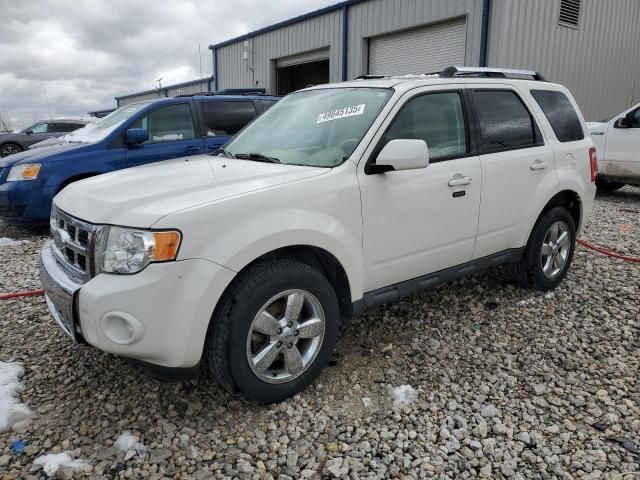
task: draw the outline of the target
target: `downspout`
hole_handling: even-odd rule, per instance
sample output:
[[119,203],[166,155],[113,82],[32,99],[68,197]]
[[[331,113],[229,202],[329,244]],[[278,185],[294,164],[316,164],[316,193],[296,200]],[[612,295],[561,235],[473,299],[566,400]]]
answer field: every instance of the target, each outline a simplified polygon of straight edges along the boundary
[[486,67],[487,65],[488,44],[489,24],[489,20],[491,5],[491,0],[483,0],[482,19],[481,33],[480,42],[480,50],[479,67]]
[[213,50],[213,64],[214,86],[214,91],[218,91],[219,89],[218,68],[218,51],[216,47],[214,47]]
[[341,73],[342,81],[348,80],[348,7],[345,3],[342,8],[342,53],[341,57],[342,63]]

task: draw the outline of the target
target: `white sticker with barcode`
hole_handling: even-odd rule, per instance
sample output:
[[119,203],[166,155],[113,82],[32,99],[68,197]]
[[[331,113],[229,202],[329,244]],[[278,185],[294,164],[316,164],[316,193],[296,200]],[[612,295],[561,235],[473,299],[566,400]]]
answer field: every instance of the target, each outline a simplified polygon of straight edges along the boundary
[[319,115],[316,123],[322,123],[342,118],[359,115],[363,115],[365,108],[365,104],[360,104],[351,106],[339,108]]

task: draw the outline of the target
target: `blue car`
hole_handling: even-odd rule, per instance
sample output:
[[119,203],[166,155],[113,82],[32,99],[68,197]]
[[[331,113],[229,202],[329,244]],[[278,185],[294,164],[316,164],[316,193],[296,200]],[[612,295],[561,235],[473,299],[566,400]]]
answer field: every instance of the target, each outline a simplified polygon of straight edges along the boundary
[[19,153],[0,159],[0,219],[15,225],[35,225],[48,223],[53,197],[66,186],[75,181],[116,170],[164,160],[215,151],[254,118],[278,101],[279,97],[256,94],[239,95],[200,95],[144,101],[123,106],[99,121],[67,135],[60,144]]

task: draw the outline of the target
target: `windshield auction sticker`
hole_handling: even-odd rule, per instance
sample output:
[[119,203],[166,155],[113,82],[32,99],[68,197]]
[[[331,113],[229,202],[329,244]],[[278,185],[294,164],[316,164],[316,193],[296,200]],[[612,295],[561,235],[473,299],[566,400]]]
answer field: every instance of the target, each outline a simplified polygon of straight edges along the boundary
[[329,112],[323,113],[319,115],[316,123],[322,123],[343,118],[359,115],[363,115],[365,108],[365,104],[359,104],[361,105],[356,105],[340,108]]

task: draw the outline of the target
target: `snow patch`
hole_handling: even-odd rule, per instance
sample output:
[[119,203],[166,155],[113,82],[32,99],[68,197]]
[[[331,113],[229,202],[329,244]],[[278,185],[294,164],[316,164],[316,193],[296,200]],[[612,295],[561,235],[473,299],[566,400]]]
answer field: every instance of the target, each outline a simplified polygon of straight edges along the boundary
[[82,460],[74,460],[67,451],[62,453],[44,455],[37,458],[34,462],[35,465],[40,465],[49,477],[53,477],[60,468],[64,469],[67,468],[74,470],[74,471],[83,469],[88,464]]
[[6,431],[12,428],[22,431],[27,426],[31,412],[29,408],[25,405],[20,403],[15,399],[15,395],[24,389],[19,379],[24,373],[23,367],[18,363],[9,363],[0,361],[0,432]]
[[418,393],[412,386],[408,385],[401,385],[401,386],[393,388],[392,392],[393,402],[394,407],[404,407],[410,405],[418,399]]
[[10,238],[5,237],[1,237],[3,238],[0,238],[0,247],[7,247],[25,244],[26,243],[31,243],[27,240],[14,240]]
[[134,452],[138,454],[141,458],[145,456],[146,452],[146,448],[143,444],[138,441],[138,438],[133,435],[128,431],[124,431],[118,438],[114,444],[115,448],[121,451],[126,452]]

